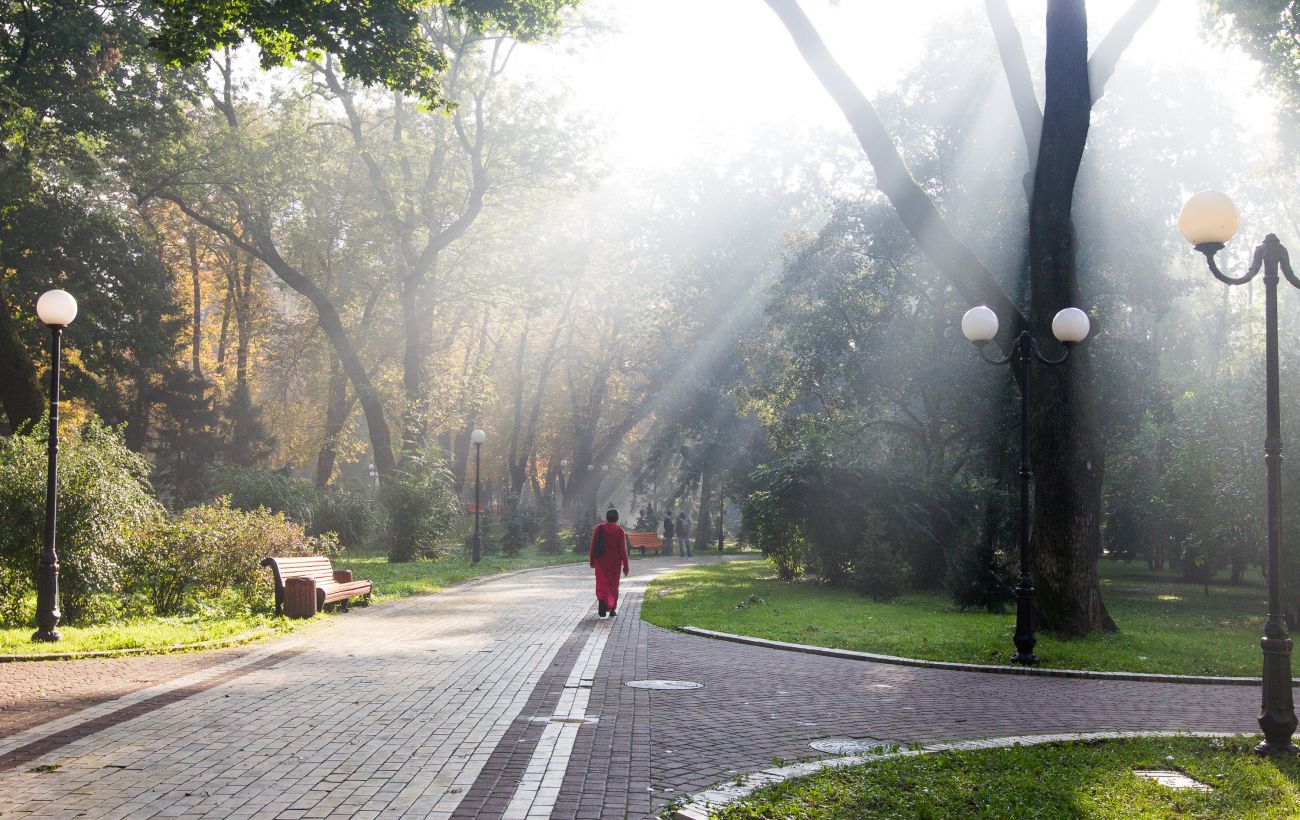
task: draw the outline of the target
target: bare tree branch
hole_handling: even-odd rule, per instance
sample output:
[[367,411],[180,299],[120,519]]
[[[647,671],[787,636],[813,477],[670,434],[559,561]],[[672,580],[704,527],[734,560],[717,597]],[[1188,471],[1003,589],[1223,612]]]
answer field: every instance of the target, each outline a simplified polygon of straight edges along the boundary
[[878,187],[889,199],[900,218],[927,257],[943,272],[963,298],[973,304],[986,304],[1008,320],[1002,325],[1009,330],[1023,322],[1020,312],[1002,290],[994,277],[973,252],[954,235],[933,201],[911,175],[874,107],[829,52],[824,42],[796,0],[765,0],[782,21],[804,59],[842,111],[858,138],[875,172]]
[[1103,96],[1106,84],[1113,74],[1122,55],[1138,32],[1154,12],[1161,0],[1136,0],[1133,4],[1118,20],[1092,53],[1088,63],[1090,85],[1093,104]]
[[1037,158],[1042,129],[1042,113],[1035,93],[1034,86],[1021,36],[1005,0],[985,0],[986,9],[1017,116],[1020,122],[1026,146],[1029,165],[1033,165]]

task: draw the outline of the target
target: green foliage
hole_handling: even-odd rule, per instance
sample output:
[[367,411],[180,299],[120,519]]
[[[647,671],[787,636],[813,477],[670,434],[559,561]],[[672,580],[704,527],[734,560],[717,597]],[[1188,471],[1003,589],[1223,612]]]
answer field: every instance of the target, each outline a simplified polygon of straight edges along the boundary
[[545,555],[557,555],[564,552],[560,532],[560,509],[552,497],[547,497],[542,499],[538,506],[539,532],[539,551]]
[[[422,36],[419,23],[429,4],[414,0],[362,0],[348,3],[306,2],[289,5],[268,0],[160,0],[152,6],[158,28],[152,43],[169,62],[183,66],[201,65],[210,52],[251,40],[260,48],[263,67],[283,66],[296,61],[321,59],[323,54],[336,55],[345,74],[367,85],[380,85],[421,97],[429,104],[445,105],[440,82],[448,66],[447,57]],[[577,4],[577,0],[437,0],[480,30],[496,29],[522,40],[536,39],[557,29],[563,11]]]
[[631,530],[637,532],[656,532],[662,516],[656,512],[652,502],[638,511],[638,517]]
[[896,599],[906,590],[908,569],[906,563],[899,560],[883,542],[867,537],[856,557],[853,570],[853,586],[859,592],[877,601],[888,601]]
[[501,539],[501,549],[503,554],[508,557],[512,557],[516,555],[527,545],[529,524],[528,516],[518,495],[512,494],[507,499],[503,523],[504,527]]
[[289,520],[304,524],[312,523],[323,501],[321,494],[312,482],[294,477],[288,469],[274,471],[230,464],[221,464],[210,467],[208,479],[209,498],[227,498],[230,506],[238,510],[251,511],[263,508],[275,513],[283,513]]
[[336,485],[331,487],[323,494],[311,520],[310,532],[316,534],[334,533],[345,548],[354,549],[370,543],[382,530],[382,522],[371,495],[364,489]]
[[135,557],[132,576],[136,588],[146,594],[156,615],[167,616],[178,614],[195,604],[195,597],[217,598],[232,589],[249,609],[270,600],[269,574],[258,565],[265,556],[339,555],[341,550],[333,533],[318,537],[308,536],[303,526],[290,521],[281,513],[272,513],[263,508],[248,512],[233,508],[225,497],[215,503],[193,507],[154,529],[148,547]]
[[[709,816],[730,820],[758,818],[819,817],[939,818],[944,817],[1025,818],[1148,818],[1209,817],[1259,820],[1300,815],[1300,761],[1291,755],[1264,759],[1250,753],[1258,737],[1210,738],[1175,737],[1058,743],[974,751],[902,756],[855,766],[837,767],[763,788]],[[1210,791],[1179,791],[1136,776],[1134,770],[1176,770],[1212,787]]]
[[948,592],[960,609],[982,609],[991,613],[1001,613],[1014,596],[1015,573],[1009,556],[997,547],[997,543],[992,538],[972,538],[966,540],[951,557],[945,581]]
[[409,562],[419,557],[435,554],[437,539],[449,530],[459,518],[461,509],[449,468],[438,454],[428,457],[409,455],[396,473],[382,485],[379,496],[384,513],[390,561]]
[[[127,448],[120,432],[93,418],[78,425],[67,421],[61,426],[58,495],[58,530],[57,549],[60,568],[61,609],[65,623],[77,624],[91,616],[95,595],[122,590],[125,569],[144,548],[148,532],[161,520],[164,511],[150,493],[147,462]],[[0,551],[0,560],[12,578],[26,579],[27,589],[34,588],[36,570],[42,549],[45,509],[47,420],[43,419],[26,431],[0,439]],[[5,607],[13,613],[12,602]]]

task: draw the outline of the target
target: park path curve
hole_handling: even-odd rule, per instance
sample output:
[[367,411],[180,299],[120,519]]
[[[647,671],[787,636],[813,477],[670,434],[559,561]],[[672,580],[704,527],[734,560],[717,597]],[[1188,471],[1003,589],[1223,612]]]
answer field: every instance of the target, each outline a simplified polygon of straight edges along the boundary
[[[900,743],[1110,729],[1255,732],[1258,692],[1245,687],[1015,677],[875,664],[721,642],[662,630],[638,619],[646,581],[687,562],[677,558],[636,559],[617,620],[596,620],[588,568],[568,565],[492,578],[441,593],[355,611],[288,638],[216,656],[173,678],[75,712],[38,717],[39,723],[0,734],[0,817],[582,817],[644,817],[676,797],[782,760],[819,756],[807,743],[827,736]],[[627,687],[627,681],[652,678],[697,681],[703,689],[655,692]],[[22,690],[22,664],[0,665],[0,698]],[[120,669],[83,660],[79,669]]]

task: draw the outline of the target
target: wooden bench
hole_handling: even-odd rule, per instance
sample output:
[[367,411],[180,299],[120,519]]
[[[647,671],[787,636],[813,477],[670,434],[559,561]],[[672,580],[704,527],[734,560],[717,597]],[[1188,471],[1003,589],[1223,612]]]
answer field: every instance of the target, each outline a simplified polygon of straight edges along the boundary
[[662,552],[664,545],[656,532],[628,532],[627,535],[629,554],[632,549],[639,549],[643,556],[647,551],[658,552]]
[[[348,607],[348,599],[361,596],[368,603],[373,587],[369,580],[354,581],[350,570],[334,570],[329,557],[265,557],[259,565],[272,568],[275,584],[275,614],[279,615],[285,610],[290,617],[311,617],[330,603],[341,602],[344,612]],[[286,586],[291,587],[289,599],[286,607]]]

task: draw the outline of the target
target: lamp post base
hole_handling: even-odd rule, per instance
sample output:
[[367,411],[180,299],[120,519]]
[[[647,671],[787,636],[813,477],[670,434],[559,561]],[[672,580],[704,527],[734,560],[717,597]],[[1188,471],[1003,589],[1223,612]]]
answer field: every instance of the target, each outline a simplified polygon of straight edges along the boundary
[[1259,743],[1254,750],[1255,754],[1262,756],[1295,755],[1300,753],[1300,748],[1294,743],[1289,742],[1279,743],[1274,743],[1266,740]]
[[1024,665],[1036,665],[1040,662],[1035,654],[1031,652],[1027,653],[1017,652],[1010,657],[1012,662]]
[[48,630],[44,629],[39,629],[32,637],[33,642],[57,642],[61,640],[61,635],[55,627]]

